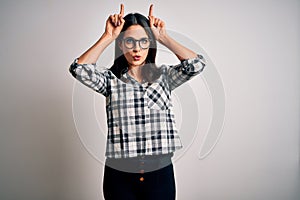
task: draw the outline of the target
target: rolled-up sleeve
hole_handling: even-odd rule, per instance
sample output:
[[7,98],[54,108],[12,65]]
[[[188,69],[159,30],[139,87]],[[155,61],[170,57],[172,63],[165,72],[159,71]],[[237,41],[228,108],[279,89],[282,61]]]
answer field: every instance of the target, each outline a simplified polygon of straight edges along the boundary
[[201,73],[206,65],[206,61],[202,55],[198,54],[197,53],[197,57],[193,58],[182,60],[180,64],[176,65],[169,66],[167,70],[167,77],[170,91],[176,88],[192,78],[197,75]]
[[96,69],[96,63],[90,64],[78,64],[78,58],[76,58],[70,66],[69,71],[72,75],[74,77],[82,83],[95,91],[104,95],[105,96],[109,96],[108,87],[111,75],[107,69],[106,70],[102,70],[100,71]]

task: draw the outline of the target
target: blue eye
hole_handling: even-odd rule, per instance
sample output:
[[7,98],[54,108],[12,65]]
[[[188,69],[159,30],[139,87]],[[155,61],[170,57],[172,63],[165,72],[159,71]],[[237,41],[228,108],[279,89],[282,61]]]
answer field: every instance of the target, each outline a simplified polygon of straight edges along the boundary
[[133,44],[135,42],[133,38],[126,38],[125,41],[127,44]]

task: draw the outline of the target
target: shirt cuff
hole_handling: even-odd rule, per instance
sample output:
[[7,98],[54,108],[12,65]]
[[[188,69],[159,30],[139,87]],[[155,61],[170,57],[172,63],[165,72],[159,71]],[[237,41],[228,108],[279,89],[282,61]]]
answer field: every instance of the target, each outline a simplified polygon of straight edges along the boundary
[[182,60],[181,63],[186,66],[190,64],[196,64],[194,63],[200,62],[204,64],[205,66],[206,62],[204,58],[201,54],[197,54],[197,55],[196,57]]
[[189,73],[200,73],[204,68],[206,64],[206,62],[203,56],[199,54],[197,54],[197,56],[193,58],[186,59],[181,61],[181,64],[184,72]]

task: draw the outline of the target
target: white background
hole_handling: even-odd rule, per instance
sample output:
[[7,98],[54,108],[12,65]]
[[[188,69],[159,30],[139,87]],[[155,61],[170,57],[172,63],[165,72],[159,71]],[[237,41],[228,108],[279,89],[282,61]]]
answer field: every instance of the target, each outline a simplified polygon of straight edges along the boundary
[[[179,200],[222,200],[226,199],[235,200],[295,200],[299,198],[299,125],[300,27],[300,2],[295,0],[261,0],[195,1],[191,0],[179,1],[103,1],[99,0],[65,1],[52,0],[46,1],[7,1],[0,2],[1,47],[0,51],[1,61],[0,86],[1,90],[0,119],[0,199],[87,200],[102,199],[102,185],[103,165],[91,156],[80,140],[74,123],[72,109],[72,95],[75,79],[69,74],[68,69],[71,62],[95,42],[104,31],[105,21],[109,15],[119,11],[119,3],[125,3],[125,14],[132,12],[140,12],[147,16],[150,3],[154,3],[154,14],[166,22],[167,28],[185,35],[201,46],[214,64],[222,79],[226,96],[226,118],[221,138],[211,154],[202,161],[197,158],[201,141],[196,141],[180,160],[175,163],[177,187],[177,196]],[[190,85],[203,84],[200,77]],[[203,108],[203,112],[210,112],[208,108]],[[198,105],[206,105],[200,100]],[[207,93],[204,89],[199,92]],[[99,100],[104,99],[98,95]]]

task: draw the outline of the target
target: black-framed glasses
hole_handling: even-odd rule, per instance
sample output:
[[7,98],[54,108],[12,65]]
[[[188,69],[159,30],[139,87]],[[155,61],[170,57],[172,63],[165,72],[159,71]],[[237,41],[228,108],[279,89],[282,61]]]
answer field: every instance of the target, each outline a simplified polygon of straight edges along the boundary
[[151,40],[148,38],[142,38],[138,40],[135,39],[131,37],[128,37],[123,39],[124,44],[127,49],[132,49],[136,47],[136,42],[138,42],[141,49],[148,49],[150,45]]

